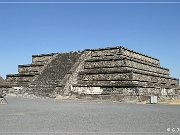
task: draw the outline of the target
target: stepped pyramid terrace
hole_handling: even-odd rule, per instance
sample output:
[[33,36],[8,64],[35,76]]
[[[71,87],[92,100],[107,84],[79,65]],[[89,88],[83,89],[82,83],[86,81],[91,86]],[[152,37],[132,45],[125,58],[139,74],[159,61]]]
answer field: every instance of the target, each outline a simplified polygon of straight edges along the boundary
[[158,100],[165,98],[178,97],[180,93],[179,80],[170,76],[169,69],[160,66],[160,61],[157,59],[134,51],[121,46],[113,47],[93,49],[87,49],[83,51],[64,53],[58,53],[35,55],[32,56],[32,63],[25,65],[18,65],[18,74],[11,74],[7,75],[6,82],[10,84],[11,87],[17,87],[22,88],[19,93],[28,93],[29,95],[33,95],[47,97],[52,97],[65,96],[81,98],[96,99],[108,99],[122,101],[131,101],[137,100],[144,101],[149,99],[149,96],[154,95],[158,96]]

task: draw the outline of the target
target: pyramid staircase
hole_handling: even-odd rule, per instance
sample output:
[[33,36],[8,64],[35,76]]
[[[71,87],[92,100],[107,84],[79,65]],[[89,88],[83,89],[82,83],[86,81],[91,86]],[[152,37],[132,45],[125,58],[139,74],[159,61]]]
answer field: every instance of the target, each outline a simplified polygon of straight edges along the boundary
[[33,94],[39,96],[53,97],[56,96],[57,92],[56,94],[55,89],[58,84],[63,84],[59,87],[63,88],[64,86],[64,79],[67,74],[71,74],[70,71],[70,70],[76,61],[77,61],[81,54],[80,52],[71,52],[69,53],[61,53],[57,54],[55,58],[47,65],[38,77],[37,77],[30,83],[28,92],[29,94]]

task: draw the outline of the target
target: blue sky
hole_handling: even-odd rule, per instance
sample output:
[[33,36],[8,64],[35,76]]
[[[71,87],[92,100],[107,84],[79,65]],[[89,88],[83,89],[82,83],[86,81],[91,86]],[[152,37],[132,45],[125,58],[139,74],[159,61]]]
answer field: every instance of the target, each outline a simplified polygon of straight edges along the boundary
[[[0,75],[4,77],[8,74],[17,73],[19,64],[26,64],[31,63],[31,55],[36,54],[83,50],[89,48],[95,48],[113,46],[122,45],[128,48],[154,57],[160,59],[161,65],[163,67],[169,68],[172,76],[180,79],[180,64],[179,60],[180,56],[180,3],[157,3],[149,4],[145,3],[137,4],[139,3],[99,4],[44,4],[14,4],[0,3],[0,59],[1,57],[0,66]],[[47,0],[38,0],[41,1],[49,1]],[[8,0],[12,2],[16,0]],[[36,0],[28,0],[32,2]],[[92,2],[96,0],[88,0]]]

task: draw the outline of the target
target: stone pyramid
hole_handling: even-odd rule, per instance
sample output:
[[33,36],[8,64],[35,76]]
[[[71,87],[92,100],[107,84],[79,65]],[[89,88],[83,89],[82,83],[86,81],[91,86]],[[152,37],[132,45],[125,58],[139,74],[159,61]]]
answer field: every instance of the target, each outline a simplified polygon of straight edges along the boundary
[[119,100],[129,98],[129,99],[139,97],[146,98],[151,95],[156,95],[159,97],[174,97],[179,95],[179,80],[175,78],[170,77],[169,69],[160,66],[160,61],[157,59],[134,51],[121,46],[113,47],[94,49],[87,49],[83,51],[76,52],[35,55],[32,56],[32,64],[26,65],[19,65],[18,74],[7,75],[7,81],[11,83],[11,85],[18,87],[22,86],[27,89],[27,93],[42,96],[55,97],[59,95],[65,96],[69,96],[74,95],[80,97],[85,97],[110,98],[115,98]]

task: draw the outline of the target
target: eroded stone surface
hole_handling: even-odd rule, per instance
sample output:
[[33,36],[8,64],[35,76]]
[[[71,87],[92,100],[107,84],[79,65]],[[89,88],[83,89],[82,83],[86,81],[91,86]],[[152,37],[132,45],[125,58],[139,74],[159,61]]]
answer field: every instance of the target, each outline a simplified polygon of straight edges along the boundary
[[15,75],[7,75],[7,81],[11,83],[15,86],[19,87],[23,86],[23,92],[27,94],[32,94],[38,96],[52,97],[56,97],[59,95],[68,97],[74,95],[82,98],[83,96],[96,98],[106,99],[108,98],[123,101],[127,99],[131,100],[147,100],[148,97],[152,95],[156,95],[160,98],[164,96],[165,97],[177,97],[179,94],[179,80],[175,78],[169,77],[169,69],[160,66],[160,61],[157,59],[128,49],[121,46],[116,47],[95,49],[87,49],[83,51],[79,52],[60,53],[37,55],[32,55],[32,64],[26,65],[19,65],[19,74]]

